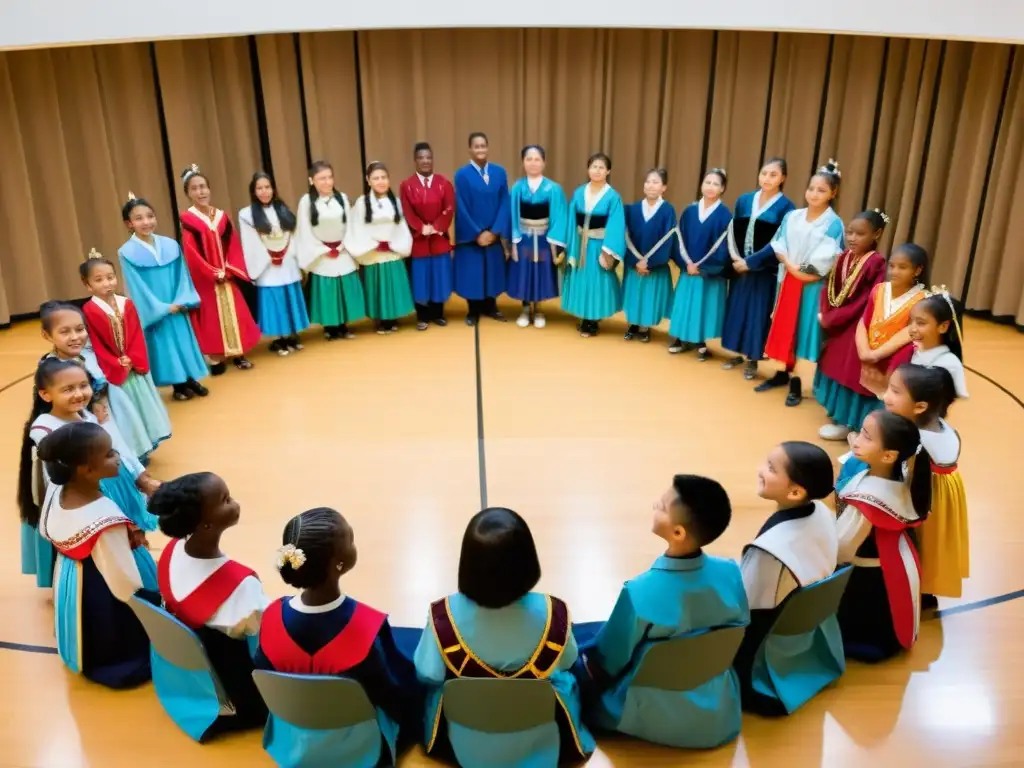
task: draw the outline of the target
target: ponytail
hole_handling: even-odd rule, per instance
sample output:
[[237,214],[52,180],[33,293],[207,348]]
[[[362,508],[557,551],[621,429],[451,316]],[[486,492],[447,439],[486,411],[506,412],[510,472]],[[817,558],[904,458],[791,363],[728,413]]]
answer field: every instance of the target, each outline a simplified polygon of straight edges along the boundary
[[931,487],[932,479],[931,458],[923,445],[917,455],[911,459],[909,468],[910,476],[910,492],[912,504],[919,519],[925,520],[930,512],[932,497]]

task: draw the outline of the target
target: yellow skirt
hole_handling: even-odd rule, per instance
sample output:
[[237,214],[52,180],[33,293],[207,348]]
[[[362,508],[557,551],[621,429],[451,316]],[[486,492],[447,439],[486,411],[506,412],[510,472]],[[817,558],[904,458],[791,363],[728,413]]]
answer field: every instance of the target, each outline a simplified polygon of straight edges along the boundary
[[969,545],[966,496],[962,479],[958,470],[948,474],[934,474],[932,480],[932,500],[930,515],[918,530],[919,551],[922,571],[921,592],[944,597],[960,597],[962,593],[962,581],[969,577]]

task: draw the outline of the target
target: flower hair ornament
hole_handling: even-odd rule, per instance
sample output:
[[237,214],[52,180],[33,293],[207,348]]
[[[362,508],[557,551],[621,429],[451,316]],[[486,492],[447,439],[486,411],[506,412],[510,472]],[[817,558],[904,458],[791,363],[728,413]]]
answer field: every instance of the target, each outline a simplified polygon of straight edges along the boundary
[[276,560],[275,564],[278,571],[282,570],[286,564],[290,565],[293,570],[298,570],[306,562],[306,558],[302,549],[297,548],[292,544],[287,544],[276,550]]
[[963,339],[962,331],[958,319],[958,315],[951,296],[945,284],[940,286],[934,286],[928,291],[926,291],[926,296],[930,297],[935,296],[940,296],[946,302],[951,312],[953,323],[956,329],[958,338]]
[[826,164],[818,168],[818,173],[824,172],[834,176],[840,179],[842,175],[838,163],[834,159],[830,158]]
[[100,259],[104,258],[100,252],[94,247],[90,251],[87,256],[87,260]]
[[878,208],[871,209],[872,211],[879,215],[883,222],[887,226],[891,222],[891,218],[882,210]]
[[127,197],[127,202],[130,202],[136,200],[137,198],[131,190],[129,190]]
[[197,164],[193,163],[188,167],[182,175],[182,183],[187,184],[190,179],[195,176],[201,174],[200,168]]

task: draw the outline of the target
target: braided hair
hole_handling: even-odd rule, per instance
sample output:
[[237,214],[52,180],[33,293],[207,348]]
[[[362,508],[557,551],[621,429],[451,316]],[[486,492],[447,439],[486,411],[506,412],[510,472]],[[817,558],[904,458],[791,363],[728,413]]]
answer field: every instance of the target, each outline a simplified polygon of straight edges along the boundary
[[[319,214],[315,204],[320,195],[311,180],[319,173],[325,170],[330,170],[333,176],[333,168],[331,164],[324,160],[317,160],[310,166],[308,175],[310,180],[308,191],[308,197],[310,204],[310,220],[313,227],[318,226],[319,220]],[[342,212],[342,224],[347,222],[346,208],[342,194],[332,185],[332,197],[338,204]]]
[[274,208],[280,223],[281,229],[287,232],[294,232],[296,225],[296,217],[278,195],[273,178],[267,173],[263,171],[257,171],[252,178],[249,186],[250,202],[251,200],[250,211],[252,216],[254,228],[263,235],[270,235],[272,228],[265,212],[263,203],[259,200],[255,193],[256,186],[259,181],[265,179],[271,185],[272,197],[270,205]]
[[198,529],[202,516],[204,488],[215,475],[209,471],[184,475],[160,485],[151,498],[148,504],[148,511],[159,518],[160,531],[169,537],[181,539],[190,535]]
[[[349,571],[356,563],[356,550],[352,545],[352,529],[342,515],[334,509],[322,507],[309,510],[295,516],[286,524],[282,536],[282,549],[290,547],[301,551],[304,558],[297,567],[290,559],[284,559],[279,570],[282,579],[288,584],[299,589],[306,589],[318,586],[333,576],[337,577]],[[343,570],[335,574],[329,572],[331,563],[335,556],[335,541],[339,535],[345,535],[352,555],[345,557]]]
[[76,469],[88,463],[96,444],[107,434],[100,425],[85,421],[68,424],[56,430],[44,438],[38,448],[38,457],[43,461],[50,480],[54,485],[66,485],[74,478]]
[[[372,207],[371,203],[373,195],[369,183],[369,178],[372,173],[379,170],[389,173],[385,164],[380,161],[373,161],[367,166],[364,183],[365,223],[369,224],[372,220]],[[398,202],[390,185],[387,194],[395,212],[394,217],[394,223],[399,223],[402,219],[401,213]]]
[[931,506],[931,458],[921,443],[919,429],[916,424],[903,416],[887,411],[875,411],[867,417],[874,418],[878,429],[882,446],[886,450],[895,450],[898,455],[893,467],[892,480],[903,482],[907,479],[904,474],[904,464],[913,458],[914,462],[910,479],[910,492],[912,504],[919,518],[923,520],[927,517]]

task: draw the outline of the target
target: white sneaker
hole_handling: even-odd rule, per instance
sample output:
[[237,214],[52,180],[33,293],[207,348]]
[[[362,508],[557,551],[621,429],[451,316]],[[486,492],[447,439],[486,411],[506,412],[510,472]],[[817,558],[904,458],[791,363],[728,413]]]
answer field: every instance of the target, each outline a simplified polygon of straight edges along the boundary
[[517,319],[516,324],[519,328],[527,328],[530,324],[530,316],[528,310],[524,310]]
[[848,435],[851,431],[847,426],[833,423],[824,425],[820,428],[818,434],[821,439],[831,441],[845,441]]
[[534,326],[538,329],[543,329],[546,325],[546,318],[543,313],[537,312],[534,317]]

